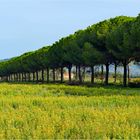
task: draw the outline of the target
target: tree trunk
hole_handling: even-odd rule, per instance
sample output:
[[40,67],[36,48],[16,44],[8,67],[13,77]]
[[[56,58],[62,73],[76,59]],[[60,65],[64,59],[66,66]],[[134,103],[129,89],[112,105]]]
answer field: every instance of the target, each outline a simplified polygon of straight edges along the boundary
[[16,74],[14,74],[14,78],[15,80],[14,81],[16,82]]
[[49,68],[47,68],[47,83],[49,83]]
[[9,76],[9,82],[11,82],[11,73]]
[[86,68],[84,66],[82,76],[83,83],[85,79]]
[[42,68],[42,83],[44,83],[44,70]]
[[105,84],[108,85],[109,73],[109,65],[110,64],[106,63],[106,73]]
[[55,68],[53,68],[53,82],[55,82]]
[[23,77],[24,77],[22,72],[22,80],[21,80],[23,83]]
[[15,81],[16,77],[15,79],[15,73],[14,76],[14,83]]
[[9,77],[8,80],[9,83],[10,81],[10,75],[7,77]]
[[24,76],[25,78],[25,83],[27,81],[27,77],[25,72]]
[[10,75],[8,75],[8,82],[10,82]]
[[16,73],[16,80],[18,83],[18,73]]
[[31,80],[30,71],[28,74],[28,82],[32,81]]
[[35,82],[35,72],[33,72],[33,82]]
[[9,78],[8,82],[12,81],[11,80],[11,76],[9,74]]
[[12,82],[12,73],[10,76],[10,82]]
[[63,74],[63,67],[61,67],[61,82],[62,84],[64,79]]
[[16,72],[15,76],[15,80],[17,83],[18,76]]
[[12,73],[11,76],[11,83],[13,81],[12,77]]
[[6,74],[5,78],[5,82],[8,82],[8,76]]
[[76,81],[78,78],[78,67],[76,65]]
[[101,80],[103,84],[104,76],[104,68],[102,64],[101,69]]
[[81,67],[79,65],[79,83],[82,83],[82,79],[81,72]]
[[19,73],[17,73],[17,80],[19,83]]
[[130,67],[128,65],[128,85],[130,81]]
[[13,82],[13,76],[12,78],[13,75],[11,73],[11,82]]
[[37,78],[39,78],[38,75],[38,71],[36,71],[36,81],[37,83],[39,79]]
[[123,83],[124,87],[128,86],[127,85],[127,61],[125,60],[123,64],[124,68]]
[[20,81],[19,74],[18,72],[17,74],[17,81],[19,82]]
[[21,82],[23,81],[23,77],[22,76],[23,76],[21,72]]
[[13,83],[13,74],[11,74],[11,80]]
[[71,68],[73,67],[69,66],[68,68],[69,78],[69,83],[71,83]]
[[11,73],[9,76],[9,80],[11,83]]
[[7,77],[7,82],[9,82],[9,74]]
[[115,62],[115,69],[114,67],[115,72],[114,79],[114,83],[116,83],[117,77],[117,64]]
[[21,73],[19,73],[19,82],[21,82]]
[[9,77],[8,82],[12,81],[11,80],[10,74],[8,77]]
[[91,66],[91,83],[94,84],[94,66]]

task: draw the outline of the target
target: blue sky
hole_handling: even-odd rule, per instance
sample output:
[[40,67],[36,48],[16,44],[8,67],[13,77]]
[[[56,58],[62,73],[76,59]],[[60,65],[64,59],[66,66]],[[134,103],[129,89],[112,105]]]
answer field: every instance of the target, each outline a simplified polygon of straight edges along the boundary
[[77,30],[85,28],[90,25],[102,20],[121,15],[133,16],[137,16],[140,11],[140,0],[0,0],[0,59],[9,58],[20,55],[25,52],[38,49],[44,46],[49,45],[63,37],[73,33]]

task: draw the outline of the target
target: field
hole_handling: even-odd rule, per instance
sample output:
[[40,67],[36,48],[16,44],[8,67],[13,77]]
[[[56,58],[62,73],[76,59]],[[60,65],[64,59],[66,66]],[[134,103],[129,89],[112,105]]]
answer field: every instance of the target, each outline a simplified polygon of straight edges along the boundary
[[0,139],[59,139],[124,139],[140,139],[140,89],[136,88],[126,88],[109,86],[107,87],[86,87],[62,85],[56,85],[51,84],[47,85],[25,84],[10,84],[4,83],[0,85]]

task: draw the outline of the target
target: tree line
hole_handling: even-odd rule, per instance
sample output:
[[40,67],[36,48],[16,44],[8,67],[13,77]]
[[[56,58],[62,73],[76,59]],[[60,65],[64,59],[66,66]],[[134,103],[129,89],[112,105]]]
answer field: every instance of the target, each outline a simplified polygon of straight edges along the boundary
[[[53,76],[53,81],[56,81],[55,73],[57,69],[60,69],[61,81],[62,83],[64,80],[64,68],[68,68],[69,82],[72,82],[71,74],[72,72],[72,68],[75,67],[76,69],[76,79],[82,84],[82,78],[81,69],[84,67],[89,67],[91,70],[91,83],[94,83],[94,75],[95,71],[94,69],[96,65],[104,65],[106,69],[105,78],[105,84],[108,85],[109,75],[109,65],[114,64],[116,69],[118,65],[122,65],[124,69],[123,80],[123,85],[127,87],[127,68],[128,64],[132,61],[140,62],[140,14],[136,17],[131,17],[121,16],[109,19],[90,26],[83,30],[78,31],[73,34],[61,39],[50,46],[46,46],[36,51],[26,53],[20,56],[16,57],[4,62],[0,62],[0,75],[1,79],[9,81],[34,81],[39,82],[39,71],[41,71],[42,78],[41,78],[44,83],[44,70],[47,74],[47,82],[50,82],[50,70],[52,70]],[[32,74],[32,79],[30,78]]]

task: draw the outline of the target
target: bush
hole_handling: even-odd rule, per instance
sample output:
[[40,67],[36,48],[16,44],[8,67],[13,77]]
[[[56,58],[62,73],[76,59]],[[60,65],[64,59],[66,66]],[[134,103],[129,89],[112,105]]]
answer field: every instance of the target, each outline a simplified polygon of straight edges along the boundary
[[132,87],[140,87],[140,80],[138,79],[134,80],[132,81],[134,82],[129,82],[129,86]]

